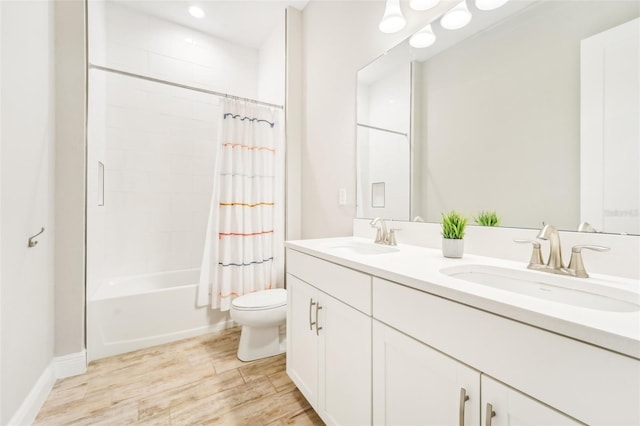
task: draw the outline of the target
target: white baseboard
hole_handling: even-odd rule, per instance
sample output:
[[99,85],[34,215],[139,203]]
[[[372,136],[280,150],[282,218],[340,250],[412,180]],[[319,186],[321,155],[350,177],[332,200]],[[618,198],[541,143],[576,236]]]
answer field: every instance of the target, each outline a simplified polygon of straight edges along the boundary
[[85,373],[87,370],[87,363],[86,350],[82,350],[81,352],[76,353],[54,358],[52,362],[54,371],[55,378],[58,379],[74,376]]
[[8,425],[29,425],[33,423],[40,409],[46,400],[55,382],[53,362],[49,364],[49,365],[41,375],[17,411],[8,423]]
[[56,380],[81,374],[86,373],[86,351],[84,350],[77,353],[54,358],[38,379],[27,396],[24,400],[20,407],[8,423],[8,425],[27,425],[32,424],[54,385]]

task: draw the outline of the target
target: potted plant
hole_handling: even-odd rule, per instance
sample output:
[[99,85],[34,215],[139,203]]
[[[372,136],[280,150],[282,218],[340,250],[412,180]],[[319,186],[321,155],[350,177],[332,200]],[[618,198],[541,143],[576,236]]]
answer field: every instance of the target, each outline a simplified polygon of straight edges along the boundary
[[474,221],[479,225],[484,226],[499,226],[500,219],[495,211],[482,211],[478,213],[477,217],[474,217]]
[[442,243],[442,249],[444,257],[455,258],[460,258],[463,256],[464,244],[464,235],[467,222],[467,218],[463,216],[455,211],[450,212],[442,215],[442,234],[443,238]]

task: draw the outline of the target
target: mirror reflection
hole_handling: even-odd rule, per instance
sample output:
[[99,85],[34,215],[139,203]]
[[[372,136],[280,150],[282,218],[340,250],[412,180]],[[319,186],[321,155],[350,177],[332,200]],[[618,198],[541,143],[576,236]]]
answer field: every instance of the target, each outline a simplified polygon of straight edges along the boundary
[[[473,18],[468,26],[454,31],[442,28],[439,19],[429,23],[436,42],[423,49],[410,47],[409,39],[358,72],[357,217],[440,222],[441,213],[455,209],[472,219],[482,211],[497,211],[502,226],[537,228],[544,222],[556,225],[558,229],[640,234],[640,105],[639,100],[640,2],[607,0],[591,1],[534,1],[512,1],[493,11],[481,11],[467,2]],[[373,184],[385,183],[384,204],[373,203]]]

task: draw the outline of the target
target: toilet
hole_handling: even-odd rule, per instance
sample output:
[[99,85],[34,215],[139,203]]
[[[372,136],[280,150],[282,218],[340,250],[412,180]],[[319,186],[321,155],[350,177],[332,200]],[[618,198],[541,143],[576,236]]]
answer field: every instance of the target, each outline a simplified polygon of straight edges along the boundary
[[286,345],[280,338],[280,326],[286,321],[287,301],[287,293],[285,289],[270,289],[247,294],[236,298],[232,302],[230,312],[231,319],[242,327],[237,357],[243,361],[250,361],[280,354],[285,352]]

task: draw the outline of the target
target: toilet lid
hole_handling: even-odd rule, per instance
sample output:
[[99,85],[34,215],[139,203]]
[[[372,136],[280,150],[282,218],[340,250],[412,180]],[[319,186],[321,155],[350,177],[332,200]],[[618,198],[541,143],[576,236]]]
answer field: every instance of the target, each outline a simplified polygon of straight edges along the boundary
[[234,308],[242,310],[258,310],[274,308],[286,305],[287,297],[286,289],[268,289],[270,290],[265,290],[247,294],[234,299],[232,302]]

